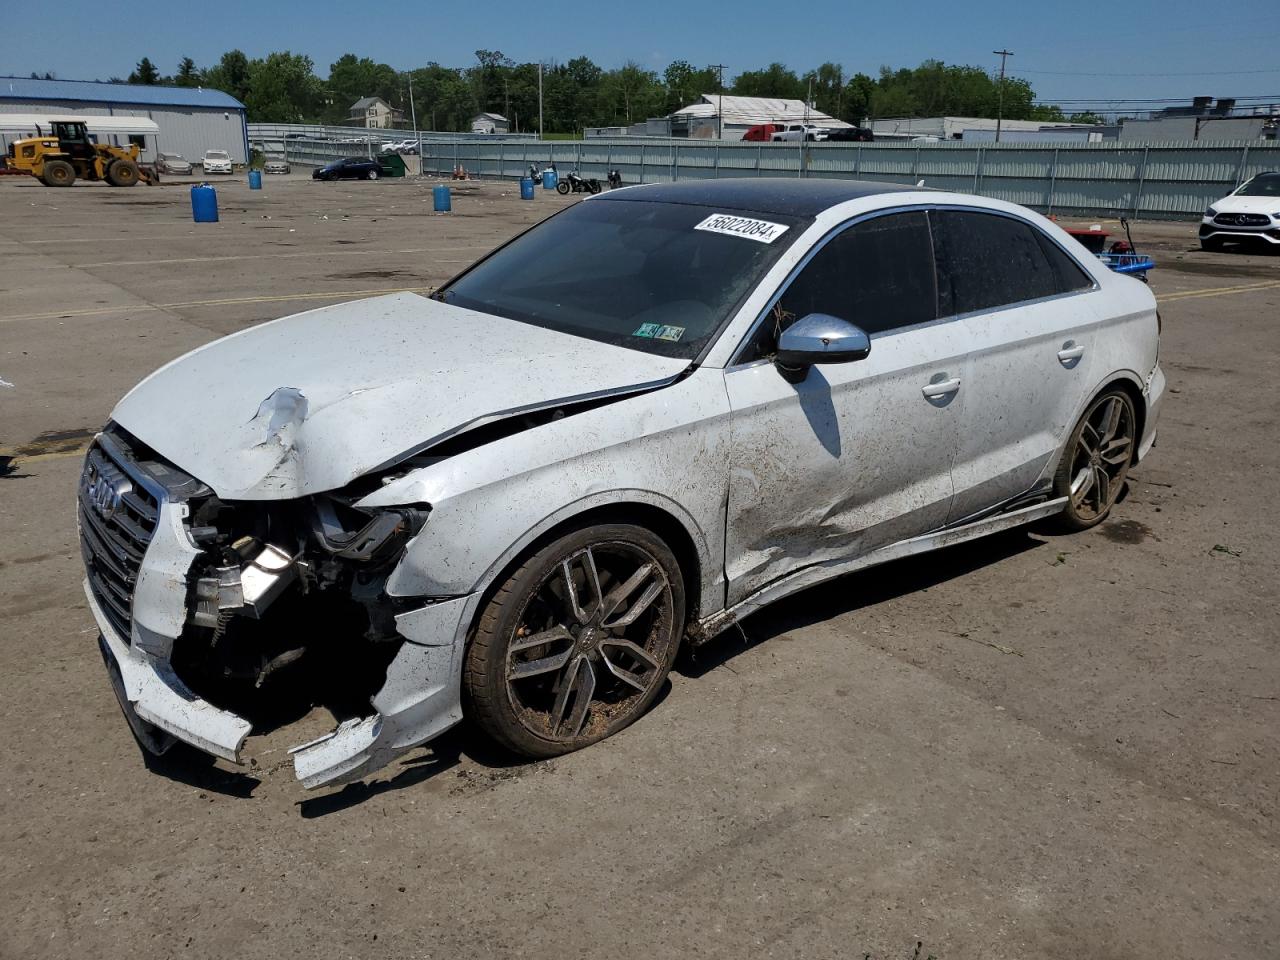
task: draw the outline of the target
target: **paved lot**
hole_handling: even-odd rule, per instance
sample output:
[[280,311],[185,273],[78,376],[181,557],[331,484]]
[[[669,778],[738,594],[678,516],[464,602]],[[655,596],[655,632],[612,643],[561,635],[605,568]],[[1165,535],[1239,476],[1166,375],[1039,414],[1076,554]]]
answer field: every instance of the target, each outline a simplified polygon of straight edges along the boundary
[[221,224],[191,224],[185,187],[44,189],[31,181],[0,181],[0,379],[0,452],[9,459],[0,483],[0,701],[8,727],[0,743],[0,957],[358,957],[799,956],[918,957],[1259,958],[1280,955],[1280,660],[1277,606],[1280,445],[1268,387],[1280,374],[1280,257],[1200,253],[1190,224],[1140,225],[1135,238],[1162,263],[1152,278],[1164,319],[1163,361],[1172,389],[1157,448],[1107,525],[1061,539],[1018,532],[816,588],[755,617],[680,669],[658,708],[614,741],[551,762],[513,766],[463,729],[387,770],[373,784],[308,795],[295,784],[284,751],[297,732],[255,744],[252,767],[239,772],[186,759],[144,766],[107,685],[81,589],[72,500],[81,448],[127,387],[165,360],[210,339],[276,316],[380,291],[430,286],[565,200],[544,194],[523,204],[513,183],[458,187],[453,215],[431,215],[430,183],[315,184],[294,175],[252,193],[238,182],[220,184]]

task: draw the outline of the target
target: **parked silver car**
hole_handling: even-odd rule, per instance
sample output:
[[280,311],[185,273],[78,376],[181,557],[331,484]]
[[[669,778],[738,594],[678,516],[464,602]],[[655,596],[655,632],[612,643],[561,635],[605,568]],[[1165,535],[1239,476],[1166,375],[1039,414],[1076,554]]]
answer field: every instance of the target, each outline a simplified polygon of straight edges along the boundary
[[263,168],[265,174],[289,174],[291,171],[291,165],[286,161],[282,159],[270,159],[265,161]]
[[161,173],[175,175],[190,175],[192,171],[192,164],[179,154],[175,153],[158,153],[155,166]]
[[307,787],[356,780],[468,717],[503,745],[528,756],[549,756],[594,743],[631,723],[656,698],[681,643],[699,644],[765,603],[844,573],[1049,517],[1068,530],[1097,524],[1115,504],[1130,466],[1152,447],[1163,391],[1155,300],[1145,284],[1110,272],[1052,222],[1011,203],[878,183],[770,179],[687,182],[615,190],[567,208],[486,257],[427,298],[404,293],[310,311],[216,340],[152,374],[120,402],[86,458],[78,504],[88,595],[108,668],[134,731],[155,752],[179,740],[234,761],[257,716],[287,713],[288,698],[329,705],[340,721],[333,732],[294,751],[295,772]]

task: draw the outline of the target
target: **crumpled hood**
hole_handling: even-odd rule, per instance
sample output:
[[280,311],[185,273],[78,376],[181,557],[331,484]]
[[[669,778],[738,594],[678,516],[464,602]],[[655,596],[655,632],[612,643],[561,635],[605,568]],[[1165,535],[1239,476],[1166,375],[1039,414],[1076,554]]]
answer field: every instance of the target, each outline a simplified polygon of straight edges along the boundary
[[1240,213],[1256,213],[1273,215],[1280,212],[1280,197],[1270,196],[1228,196],[1211,204],[1212,208],[1221,213],[1225,212]]
[[627,392],[676,377],[688,362],[610,345],[444,304],[408,292],[319,309],[270,322],[215,341],[164,366],[129,392],[114,409],[112,419],[171,462],[209,485],[222,499],[287,499],[339,488],[362,475],[479,421],[595,396]]

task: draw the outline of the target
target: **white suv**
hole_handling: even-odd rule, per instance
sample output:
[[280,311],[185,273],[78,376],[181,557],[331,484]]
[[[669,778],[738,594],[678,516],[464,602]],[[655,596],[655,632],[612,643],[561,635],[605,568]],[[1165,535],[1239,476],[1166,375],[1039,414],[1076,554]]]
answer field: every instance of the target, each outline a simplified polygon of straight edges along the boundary
[[1205,250],[1219,250],[1225,242],[1262,242],[1280,249],[1280,172],[1266,172],[1257,175],[1220,200],[1213,203],[1205,212],[1199,231],[1200,246]]

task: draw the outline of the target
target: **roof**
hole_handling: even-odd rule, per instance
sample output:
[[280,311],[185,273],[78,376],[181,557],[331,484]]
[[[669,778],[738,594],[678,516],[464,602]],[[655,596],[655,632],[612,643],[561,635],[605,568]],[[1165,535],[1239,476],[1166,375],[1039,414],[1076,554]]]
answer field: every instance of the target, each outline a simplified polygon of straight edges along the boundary
[[473,120],[483,118],[487,118],[495,121],[504,123],[509,122],[505,116],[496,113],[488,112],[483,112],[476,115],[472,118]]
[[0,101],[8,99],[24,100],[79,101],[156,106],[202,107],[243,110],[245,106],[229,94],[210,88],[110,83],[90,81],[48,80],[13,78],[0,78]]
[[702,95],[699,101],[669,115],[674,118],[712,118],[722,113],[724,123],[749,126],[769,122],[807,122],[818,127],[848,127],[848,124],[806,105],[804,101],[795,99],[732,96],[714,93]]
[[351,105],[350,109],[354,111],[357,110],[362,110],[379,103],[387,104],[382,98],[374,96],[361,98]]
[[42,114],[12,114],[0,112],[0,131],[34,131],[37,125],[46,126],[53,122],[83,122],[90,132],[138,133],[143,132],[158,134],[160,128],[156,122],[148,118],[123,115],[105,116]]
[[850,200],[890,193],[919,191],[925,189],[916,186],[883,182],[837,179],[782,178],[752,178],[677,181],[671,183],[634,186],[598,195],[592,201],[645,201],[684,204],[786,216],[812,217],[831,207]]

